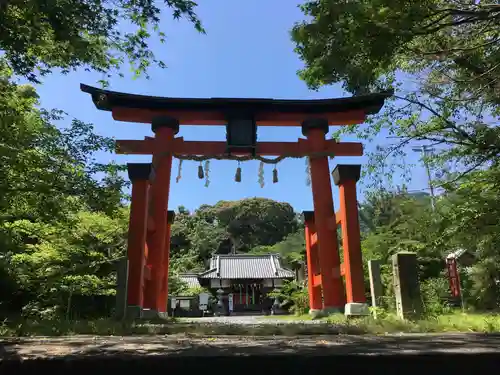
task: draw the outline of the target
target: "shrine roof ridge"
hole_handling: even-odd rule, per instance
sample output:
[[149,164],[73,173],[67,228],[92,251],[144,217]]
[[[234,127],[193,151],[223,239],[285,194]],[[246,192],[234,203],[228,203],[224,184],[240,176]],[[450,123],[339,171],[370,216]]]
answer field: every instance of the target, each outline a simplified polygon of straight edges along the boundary
[[186,98],[164,97],[131,94],[106,90],[82,84],[80,84],[81,91],[90,94],[97,109],[111,112],[113,108],[124,108],[158,110],[184,110],[193,112],[220,111],[224,112],[243,111],[250,113],[269,112],[292,113],[330,113],[363,110],[367,115],[378,113],[384,104],[385,100],[394,94],[393,90],[384,91],[363,95],[349,97],[328,99],[306,99],[302,100],[282,99],[236,98]]

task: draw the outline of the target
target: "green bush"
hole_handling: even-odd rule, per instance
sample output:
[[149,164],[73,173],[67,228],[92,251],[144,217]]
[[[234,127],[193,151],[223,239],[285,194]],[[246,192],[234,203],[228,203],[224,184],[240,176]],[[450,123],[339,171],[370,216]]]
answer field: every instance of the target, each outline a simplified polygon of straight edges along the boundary
[[421,282],[421,294],[423,302],[425,309],[425,314],[430,317],[450,313],[452,309],[448,302],[447,302],[445,298],[449,294],[449,290],[448,281],[444,278],[432,278]]
[[309,302],[308,289],[301,284],[295,281],[285,281],[283,285],[280,289],[276,289],[268,294],[273,298],[278,298],[282,305],[286,305],[289,312],[299,315],[308,313],[309,309]]

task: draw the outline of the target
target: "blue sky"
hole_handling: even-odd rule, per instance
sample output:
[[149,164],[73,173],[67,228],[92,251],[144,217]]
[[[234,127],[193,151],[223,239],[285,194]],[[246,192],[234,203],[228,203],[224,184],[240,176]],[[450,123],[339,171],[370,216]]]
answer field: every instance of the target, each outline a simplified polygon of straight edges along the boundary
[[[304,18],[297,6],[301,1],[270,1],[260,0],[231,2],[220,1],[202,2],[197,11],[207,31],[207,35],[201,35],[186,21],[173,21],[167,11],[162,19],[168,42],[164,44],[154,41],[152,47],[159,58],[167,63],[168,69],[154,68],[150,70],[150,79],[132,79],[130,74],[124,78],[114,77],[110,82],[110,90],[149,95],[179,97],[247,97],[300,99],[329,98],[347,96],[338,86],[329,87],[316,92],[308,90],[306,86],[295,74],[303,65],[293,51],[294,46],[289,37],[289,31],[295,22]],[[272,184],[272,166],[265,167],[266,185],[262,189],[258,183],[259,162],[247,162],[242,164],[242,183],[233,182],[237,162],[225,161],[212,161],[210,169],[211,182],[208,188],[204,188],[204,181],[197,179],[197,162],[183,162],[181,182],[175,183],[178,161],[174,160],[169,208],[173,209],[182,205],[192,210],[202,204],[213,204],[220,200],[234,200],[251,197],[264,197],[288,202],[298,211],[313,209],[311,188],[306,185],[305,159],[283,161],[278,166],[280,183]],[[44,108],[58,108],[67,112],[70,116],[95,125],[97,133],[121,139],[141,139],[152,134],[149,125],[113,121],[109,112],[98,111],[87,94],[80,92],[79,83],[98,86],[97,81],[103,78],[100,74],[79,71],[67,75],[51,74],[38,89]],[[183,126],[179,134],[187,140],[225,140],[225,127]],[[267,127],[259,128],[258,137],[261,141],[293,141],[302,136],[299,128]],[[124,162],[150,162],[149,156],[99,155],[100,159]],[[415,169],[410,189],[422,189],[426,187],[426,179],[423,168],[419,167]],[[330,162],[332,170],[336,164],[366,164],[366,157],[356,158],[337,158]],[[332,184],[335,204],[338,208],[338,188]],[[376,144],[365,144],[365,150],[372,150]],[[419,162],[416,154],[409,163]],[[386,139],[380,136],[379,143],[387,143]],[[363,188],[358,188],[359,195],[362,200]],[[343,141],[356,141],[353,137]]]

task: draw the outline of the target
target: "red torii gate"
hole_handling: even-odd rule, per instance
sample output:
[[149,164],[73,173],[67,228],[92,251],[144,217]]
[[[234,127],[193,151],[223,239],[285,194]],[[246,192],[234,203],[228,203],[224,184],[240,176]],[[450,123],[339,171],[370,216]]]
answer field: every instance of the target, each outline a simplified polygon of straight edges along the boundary
[[[151,124],[155,137],[147,137],[143,140],[117,140],[117,154],[152,155],[152,164],[128,164],[129,176],[132,182],[132,192],[128,247],[129,267],[127,285],[127,302],[129,314],[140,316],[143,308],[165,313],[167,307],[170,236],[170,226],[174,218],[173,212],[168,210],[168,204],[173,156],[224,156],[228,158],[240,155],[309,157],[313,198],[314,212],[305,212],[307,262],[309,278],[310,307],[312,312],[328,312],[346,309],[346,314],[359,314],[366,310],[356,194],[356,185],[360,171],[360,165],[338,165],[333,172],[334,183],[340,186],[341,207],[336,215],[334,211],[328,156],[363,156],[362,143],[342,142],[324,139],[330,126],[362,123],[368,115],[378,113],[391,91],[348,98],[317,100],[224,99],[191,99],[154,97],[121,93],[81,85],[81,90],[92,95],[93,102],[99,110],[110,111],[115,120]],[[227,142],[186,141],[181,137],[175,137],[180,125],[225,125],[227,129]],[[304,138],[295,142],[257,142],[257,126],[301,126]],[[341,223],[345,264],[341,267],[338,247],[337,226]],[[347,301],[345,297],[341,272],[345,276]]]

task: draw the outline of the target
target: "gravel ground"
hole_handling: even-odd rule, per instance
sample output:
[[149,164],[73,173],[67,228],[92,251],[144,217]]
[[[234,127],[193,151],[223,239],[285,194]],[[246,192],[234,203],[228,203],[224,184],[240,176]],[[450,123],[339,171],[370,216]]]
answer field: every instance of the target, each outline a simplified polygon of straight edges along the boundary
[[6,359],[65,358],[102,357],[125,356],[129,357],[144,356],[213,356],[228,355],[233,356],[266,355],[344,355],[419,354],[469,354],[500,353],[500,335],[471,334],[407,335],[367,336],[342,336],[274,337],[240,337],[228,336],[206,337],[188,337],[184,335],[154,336],[102,336],[40,337],[29,339],[8,339],[0,341],[0,357]]
[[318,320],[311,320],[289,319],[283,319],[260,316],[248,315],[243,315],[239,316],[229,316],[194,318],[180,318],[181,322],[204,323],[231,324],[246,325],[262,325],[291,324],[320,324],[325,322]]

